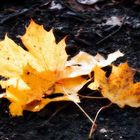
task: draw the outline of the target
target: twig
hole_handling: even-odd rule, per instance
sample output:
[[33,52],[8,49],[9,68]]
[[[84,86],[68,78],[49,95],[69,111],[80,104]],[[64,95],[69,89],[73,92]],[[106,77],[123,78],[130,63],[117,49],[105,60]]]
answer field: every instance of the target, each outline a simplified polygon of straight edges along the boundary
[[46,2],[40,5],[38,4],[33,5],[32,7],[28,9],[26,8],[18,11],[14,13],[8,15],[0,20],[0,25],[1,25],[10,20],[16,17],[24,14],[30,11],[35,10],[42,7],[46,6],[51,2]]
[[92,126],[90,130],[89,137],[87,138],[91,139],[92,135],[95,131],[97,127],[96,122],[98,116],[101,111],[111,106],[113,104],[111,103],[109,104],[104,106],[100,108],[96,114],[96,115],[93,122]]
[[126,15],[125,15],[122,21],[121,27],[120,25],[119,28],[114,31],[102,39],[95,44],[98,45],[102,43],[109,38],[115,34],[119,31],[120,31],[120,30],[124,24],[126,17]]
[[47,1],[47,2],[41,4],[39,7],[40,8],[44,7],[49,5],[51,1]]
[[4,24],[5,22],[13,18],[23,14],[29,11],[31,9],[22,9],[21,11],[17,11],[17,12],[9,15],[1,20],[0,21],[0,25]]
[[42,122],[44,123],[36,127],[43,127],[43,126],[48,124],[48,122],[54,118],[58,113],[68,106],[68,105],[69,104],[65,105],[56,110],[45,122]]
[[134,71],[140,73],[140,70],[137,68],[130,68]]
[[77,37],[75,37],[74,40],[83,44],[87,46],[91,46],[92,44],[85,40]]
[[79,97],[91,99],[106,99],[106,97],[98,97],[86,96],[78,94]]

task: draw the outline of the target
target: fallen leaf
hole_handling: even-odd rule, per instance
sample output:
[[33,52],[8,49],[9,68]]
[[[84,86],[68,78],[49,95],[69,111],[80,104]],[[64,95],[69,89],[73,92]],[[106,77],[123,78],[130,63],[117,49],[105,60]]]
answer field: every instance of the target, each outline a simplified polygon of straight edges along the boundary
[[123,18],[118,16],[111,16],[111,17],[106,19],[106,22],[102,24],[103,26],[107,25],[116,26],[121,26],[122,24],[122,22]]
[[[79,54],[72,58],[71,60],[67,61],[66,65],[68,66],[67,72],[68,71],[70,71],[70,76],[73,77],[77,75],[78,73],[78,75],[82,75],[89,74],[96,65],[101,66],[99,67],[104,67],[109,65],[118,58],[123,56],[123,52],[122,54],[119,50],[115,52],[108,55],[106,60],[102,55],[98,54],[97,55],[93,57],[93,56],[88,54],[88,53],[80,51]],[[76,64],[78,65],[75,65]]]
[[129,67],[127,63],[123,63],[118,66],[112,66],[112,71],[109,77],[107,77],[105,76],[106,72],[103,70],[98,66],[97,66],[93,69],[94,71],[94,82],[89,85],[89,88],[95,90],[99,90],[104,97],[108,98],[111,102],[116,104],[121,107],[123,107],[126,105],[133,107],[140,107],[140,82],[134,83],[133,80],[135,72]]
[[[75,102],[79,102],[79,98],[76,93],[80,90],[87,81],[79,75],[71,78],[69,70],[67,73],[67,67],[65,64],[67,60],[68,56],[66,53],[65,48],[66,44],[65,43],[65,39],[63,39],[57,44],[56,44],[52,29],[48,32],[44,30],[43,26],[39,25],[32,21],[28,27],[25,34],[21,38],[23,43],[28,50],[27,52],[19,46],[13,41],[6,36],[4,40],[0,42],[0,60],[1,58],[0,65],[0,74],[8,79],[0,81],[2,88],[6,88],[6,92],[4,97],[10,100],[11,104],[9,108],[12,115],[14,116],[18,115],[22,115],[23,110],[38,111],[44,107],[47,104],[53,101],[74,100]],[[57,93],[62,92],[63,94],[61,97],[51,98],[46,97],[51,94]],[[69,96],[68,96],[63,92],[63,88],[68,92]]]
[[[7,98],[11,103],[9,107],[10,111],[13,116],[17,116],[22,115],[24,110],[29,110],[34,112],[38,111],[51,102],[56,101],[73,101],[77,103],[80,102],[77,92],[89,81],[81,76],[91,73],[92,68],[96,65],[105,66],[109,64],[115,60],[123,54],[118,51],[112,54],[110,54],[106,60],[101,55],[93,56],[86,53],[82,51],[70,60],[68,62],[68,56],[65,50],[66,45],[65,42],[65,38],[60,41],[61,42],[56,43],[54,35],[52,30],[48,31],[45,30],[42,25],[39,25],[32,21],[27,28],[25,34],[21,38],[23,44],[28,51],[25,50],[19,46],[12,40],[6,36],[4,40],[0,42],[0,75],[8,79],[0,80],[0,84],[6,91],[2,97]],[[57,96],[50,99],[50,95],[54,95],[53,94]],[[61,97],[58,93],[62,93]]]

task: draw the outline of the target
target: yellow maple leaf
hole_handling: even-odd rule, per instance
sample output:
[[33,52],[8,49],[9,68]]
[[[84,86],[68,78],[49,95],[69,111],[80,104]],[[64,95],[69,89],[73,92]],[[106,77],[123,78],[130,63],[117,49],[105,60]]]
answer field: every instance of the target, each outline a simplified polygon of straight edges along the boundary
[[[13,116],[18,115],[22,115],[23,110],[39,111],[43,107],[50,102],[55,101],[70,100],[74,100],[75,102],[79,102],[79,98],[76,93],[78,92],[87,81],[87,80],[83,78],[78,75],[74,77],[69,76],[69,72],[67,72],[67,66],[65,66],[68,56],[65,50],[65,39],[61,40],[57,45],[54,37],[52,30],[48,32],[44,30],[43,26],[39,25],[32,21],[31,22],[25,33],[21,38],[23,43],[29,51],[26,51],[19,46],[13,41],[6,36],[4,40],[0,42],[0,60],[1,58],[0,65],[0,74],[8,79],[3,81],[2,79],[0,82],[2,88],[6,88],[5,98],[11,100],[10,111]],[[63,93],[63,96],[54,98],[47,98],[48,95],[55,93],[59,93]],[[65,92],[64,94],[63,88],[65,89],[69,95],[68,97]]]
[[117,104],[118,106],[123,107],[126,105],[128,105],[132,107],[140,107],[140,82],[134,83],[133,80],[135,72],[129,67],[127,63],[123,63],[118,66],[118,67],[113,65],[112,67],[112,71],[109,77],[108,78],[104,75],[106,74],[104,70],[103,70],[98,66],[97,66],[93,69],[94,71],[94,82],[89,85],[89,88],[95,90],[100,90],[102,95],[107,98],[113,103]]
[[[94,57],[82,51],[70,60],[68,62],[68,56],[65,50],[66,44],[64,39],[57,43],[55,42],[55,38],[52,29],[48,32],[44,29],[42,25],[38,25],[33,20],[29,25],[26,30],[26,32],[21,38],[24,45],[28,51],[25,50],[19,46],[12,40],[6,36],[4,40],[0,42],[0,74],[8,79],[0,81],[1,87],[7,89],[4,98],[9,99],[11,103],[9,107],[10,111],[13,116],[22,115],[23,110],[38,111],[46,105],[51,102],[56,101],[65,101],[63,100],[70,101],[79,102],[79,98],[77,95],[77,93],[83,86],[87,81],[82,75],[89,74],[96,63],[102,66],[105,66],[101,62],[105,62],[106,66],[123,54],[118,51],[112,54],[112,58],[105,60],[102,56],[98,55]],[[49,95],[55,94],[62,93],[62,96],[57,96],[53,98],[49,98]]]

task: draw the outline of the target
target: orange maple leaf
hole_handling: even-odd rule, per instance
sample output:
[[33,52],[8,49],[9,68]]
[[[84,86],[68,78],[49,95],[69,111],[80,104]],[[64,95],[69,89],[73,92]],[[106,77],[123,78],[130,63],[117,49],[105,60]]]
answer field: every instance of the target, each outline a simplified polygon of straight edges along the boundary
[[93,69],[94,71],[94,82],[89,85],[89,88],[95,90],[100,90],[102,95],[107,98],[113,103],[117,104],[118,106],[123,107],[126,105],[128,105],[132,107],[140,107],[140,82],[134,83],[133,80],[135,72],[129,67],[127,63],[123,63],[118,66],[112,66],[112,71],[109,77],[107,77],[105,76],[106,72],[103,70],[98,66],[97,66]]
[[[28,27],[27,26],[26,33],[20,38],[28,51],[24,50],[19,46],[12,40],[6,36],[4,40],[0,42],[0,75],[1,75],[9,79],[5,80],[1,80],[0,83],[1,87],[6,89],[6,92],[3,97],[9,99],[11,103],[9,107],[10,111],[13,116],[22,115],[23,110],[38,111],[46,105],[51,102],[56,101],[65,101],[63,100],[70,101],[78,102],[80,101],[77,93],[84,85],[87,81],[82,75],[89,74],[96,63],[102,66],[105,65],[101,63],[104,61],[106,66],[123,54],[118,51],[112,54],[111,53],[112,58],[108,57],[106,61],[102,56],[98,55],[94,57],[82,51],[70,60],[68,62],[68,56],[65,50],[66,45],[65,43],[65,39],[63,39],[58,43],[56,44],[52,29],[48,32],[44,29],[42,25],[39,25],[32,21]],[[58,93],[62,93],[62,96],[55,97],[53,98],[49,98],[49,95]]]

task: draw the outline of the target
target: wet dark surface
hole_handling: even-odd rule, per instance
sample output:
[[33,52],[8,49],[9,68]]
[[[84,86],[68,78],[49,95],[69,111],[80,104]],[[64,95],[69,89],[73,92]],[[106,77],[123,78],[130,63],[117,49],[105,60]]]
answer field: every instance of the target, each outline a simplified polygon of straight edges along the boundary
[[[75,54],[78,50],[82,50],[94,55],[98,52],[104,55],[104,56],[119,49],[126,55],[114,63],[118,64],[127,60],[132,67],[140,69],[140,6],[133,3],[134,1],[115,4],[108,0],[108,1],[99,3],[93,6],[84,6],[77,4],[76,5],[74,0],[70,1],[69,0],[65,1],[57,0],[57,2],[62,5],[62,9],[51,9],[51,1],[39,0],[25,0],[21,2],[17,2],[16,0],[1,1],[0,12],[0,37],[3,38],[6,33],[19,44],[21,43],[17,35],[22,35],[31,18],[35,20],[38,24],[43,24],[46,30],[53,28],[58,41],[59,40],[66,35],[68,36],[67,43],[67,52],[70,54]],[[91,123],[89,121],[78,108],[72,103],[64,102],[66,103],[55,103],[51,104],[39,112],[35,113],[25,112],[23,117],[13,118],[9,115],[8,108],[8,102],[5,100],[0,100],[0,140],[29,140],[33,139],[40,140],[86,140],[88,136],[91,127]],[[108,109],[102,111],[97,120],[97,129],[92,139],[97,140],[140,140],[140,109],[126,107],[122,109],[115,105],[113,105]],[[105,100],[82,99],[81,105],[88,114],[93,118],[100,107],[109,103]],[[118,18],[122,21],[120,25],[106,25],[107,20],[113,16]],[[85,89],[81,92],[85,93],[92,92]]]

